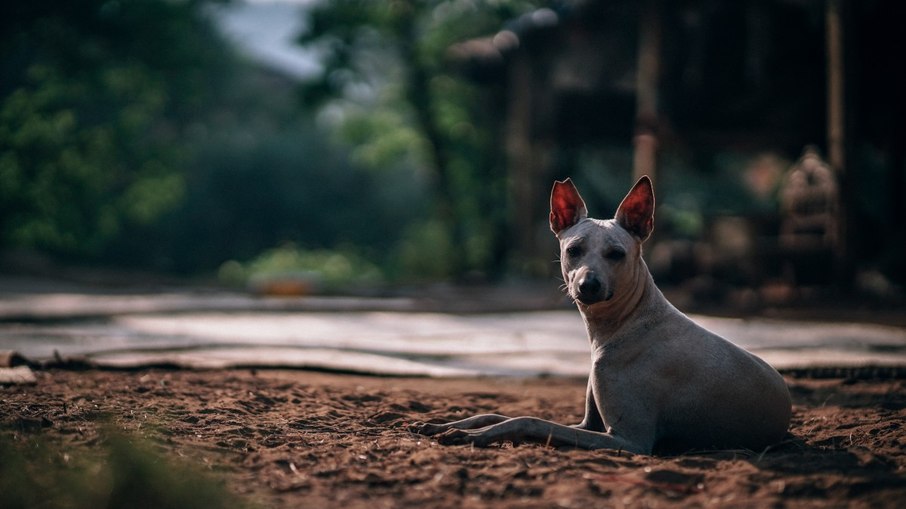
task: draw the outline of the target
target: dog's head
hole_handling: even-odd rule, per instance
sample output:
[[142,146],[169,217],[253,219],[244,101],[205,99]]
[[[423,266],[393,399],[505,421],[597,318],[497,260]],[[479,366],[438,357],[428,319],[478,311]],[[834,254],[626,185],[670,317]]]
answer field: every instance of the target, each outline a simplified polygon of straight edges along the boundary
[[602,220],[588,218],[586,206],[577,189],[570,179],[555,182],[551,194],[550,227],[560,242],[560,261],[567,292],[578,304],[589,306],[619,297],[620,292],[628,290],[637,281],[638,271],[644,269],[641,259],[641,245],[649,236],[653,228],[654,196],[651,180],[644,175],[632,188],[617,209],[614,219]]

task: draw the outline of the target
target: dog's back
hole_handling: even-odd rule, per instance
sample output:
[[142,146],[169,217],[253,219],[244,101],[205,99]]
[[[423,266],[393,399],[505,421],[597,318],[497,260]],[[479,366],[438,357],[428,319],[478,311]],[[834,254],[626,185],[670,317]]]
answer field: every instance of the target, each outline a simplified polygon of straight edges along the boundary
[[665,338],[660,348],[665,354],[656,358],[658,370],[672,389],[665,397],[663,412],[659,417],[659,441],[683,445],[689,448],[742,448],[760,450],[781,440],[787,431],[791,413],[791,402],[787,385],[780,374],[761,359],[696,324],[677,311],[673,320],[663,324],[664,329],[679,328],[685,329]]

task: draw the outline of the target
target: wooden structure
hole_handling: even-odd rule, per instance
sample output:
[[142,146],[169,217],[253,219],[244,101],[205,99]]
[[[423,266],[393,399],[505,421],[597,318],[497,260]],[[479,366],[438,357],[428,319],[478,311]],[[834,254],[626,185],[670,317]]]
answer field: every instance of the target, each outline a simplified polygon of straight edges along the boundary
[[688,2],[667,2],[663,0],[563,0],[512,21],[495,35],[462,43],[450,51],[461,70],[507,99],[500,101],[508,168],[511,245],[519,269],[526,260],[543,260],[551,245],[544,229],[545,206],[551,180],[576,173],[576,152],[609,143],[633,147],[633,173],[657,175],[660,151],[682,152],[688,157],[719,151],[769,151],[795,158],[808,145],[817,144],[825,154],[838,186],[834,240],[838,267],[852,266],[851,260],[867,255],[853,248],[858,233],[847,229],[855,194],[862,192],[850,148],[867,147],[884,155],[885,205],[891,212],[889,226],[906,221],[906,143],[906,100],[906,71],[897,48],[906,47],[906,36],[897,23],[906,16],[906,2],[891,0],[856,2],[845,0],[695,0]]

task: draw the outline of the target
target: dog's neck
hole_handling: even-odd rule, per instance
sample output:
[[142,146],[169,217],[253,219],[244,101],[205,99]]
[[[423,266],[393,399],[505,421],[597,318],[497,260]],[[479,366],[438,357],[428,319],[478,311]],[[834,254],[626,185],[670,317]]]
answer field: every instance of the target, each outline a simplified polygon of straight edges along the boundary
[[599,349],[613,346],[622,337],[626,335],[624,329],[631,328],[650,320],[672,307],[655,284],[645,262],[639,258],[632,280],[627,282],[627,291],[618,292],[613,299],[590,305],[577,305],[586,325],[593,352]]

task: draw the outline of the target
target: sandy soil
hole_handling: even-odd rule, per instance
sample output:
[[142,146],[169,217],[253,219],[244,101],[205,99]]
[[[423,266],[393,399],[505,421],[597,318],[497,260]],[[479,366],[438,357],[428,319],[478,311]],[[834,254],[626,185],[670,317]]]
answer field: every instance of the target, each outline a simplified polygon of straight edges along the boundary
[[902,507],[906,492],[906,381],[790,380],[794,412],[790,439],[771,450],[710,452],[669,457],[644,457],[605,451],[558,450],[538,445],[505,445],[485,449],[442,445],[406,431],[409,423],[431,419],[448,420],[488,411],[517,415],[534,415],[571,424],[581,419],[585,380],[556,379],[497,379],[455,380],[374,378],[296,371],[50,371],[39,372],[37,385],[0,387],[0,438],[25,445],[38,437],[50,443],[60,463],[93,450],[111,427],[147,440],[166,456],[197,465],[224,478],[227,489],[266,507],[495,507]]

